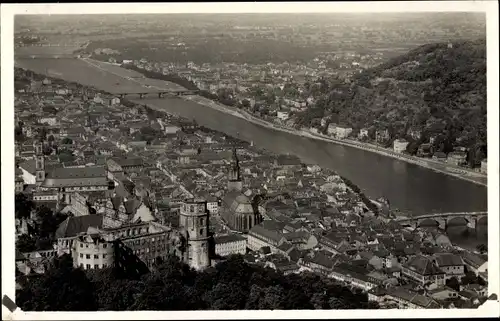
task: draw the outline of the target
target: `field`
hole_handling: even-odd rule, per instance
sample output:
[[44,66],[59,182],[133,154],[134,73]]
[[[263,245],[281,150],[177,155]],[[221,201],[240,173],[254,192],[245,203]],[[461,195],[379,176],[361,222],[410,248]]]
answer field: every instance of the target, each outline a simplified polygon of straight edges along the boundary
[[121,68],[121,67],[92,60],[72,59],[16,59],[15,66],[31,70],[38,73],[72,82],[77,82],[84,85],[97,88],[113,94],[128,93],[154,93],[160,90],[182,90],[185,88],[169,82],[149,79],[144,78],[141,74]]
[[16,47],[14,53],[17,58],[23,56],[28,57],[32,55],[70,55],[81,47],[75,46],[39,46],[41,47],[33,46],[27,46],[25,47]]

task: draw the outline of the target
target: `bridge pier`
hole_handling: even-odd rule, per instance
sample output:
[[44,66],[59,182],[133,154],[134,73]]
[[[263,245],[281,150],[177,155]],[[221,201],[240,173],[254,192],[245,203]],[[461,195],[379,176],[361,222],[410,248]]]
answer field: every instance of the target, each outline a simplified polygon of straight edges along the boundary
[[158,96],[160,98],[164,98],[164,93],[159,93]]
[[467,223],[467,227],[475,230],[477,225],[477,219],[472,217],[468,217],[466,218],[468,222]]

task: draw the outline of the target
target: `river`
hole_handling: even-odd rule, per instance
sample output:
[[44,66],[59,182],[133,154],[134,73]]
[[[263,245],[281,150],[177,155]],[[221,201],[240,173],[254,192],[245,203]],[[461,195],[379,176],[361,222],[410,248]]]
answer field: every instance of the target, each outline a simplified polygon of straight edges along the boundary
[[478,185],[388,157],[350,147],[294,135],[288,133],[277,131],[254,124],[237,117],[192,102],[173,98],[175,99],[152,99],[136,100],[137,103],[152,105],[159,109],[191,119],[195,119],[199,124],[248,141],[253,141],[256,146],[278,153],[290,153],[298,156],[306,163],[312,163],[335,170],[341,175],[349,179],[359,186],[371,199],[383,196],[390,200],[391,205],[402,210],[408,210],[416,215],[437,212],[447,212],[478,211],[487,209],[487,187]]
[[[242,119],[193,102],[177,98],[149,99],[136,100],[137,103],[151,105],[158,109],[190,119],[194,119],[201,125],[247,141],[253,141],[256,146],[277,153],[288,153],[299,156],[303,162],[317,164],[334,170],[360,187],[367,196],[373,199],[383,196],[390,200],[392,206],[405,211],[410,211],[415,215],[444,212],[487,211],[487,188],[473,183],[388,157],[354,148],[277,131],[254,124]],[[91,84],[100,89],[105,90],[106,85],[94,77],[89,73],[73,70],[74,61],[62,59],[56,63],[47,61],[43,63],[32,60],[21,62],[22,67],[43,73],[47,65],[61,73],[63,79],[80,82],[84,84]]]

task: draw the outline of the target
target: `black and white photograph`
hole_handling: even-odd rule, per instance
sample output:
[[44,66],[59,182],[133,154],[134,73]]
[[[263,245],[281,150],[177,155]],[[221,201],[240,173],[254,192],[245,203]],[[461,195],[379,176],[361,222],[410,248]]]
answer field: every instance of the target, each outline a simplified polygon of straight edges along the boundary
[[53,312],[112,312],[128,311],[185,312],[199,318],[212,311],[243,311],[232,318],[250,317],[250,310],[275,311],[269,317],[310,317],[324,310],[323,317],[400,316],[399,311],[418,309],[405,316],[423,316],[422,310],[435,310],[433,316],[499,315],[498,99],[498,3],[494,1],[429,1],[378,3],[357,1],[346,3],[207,3],[2,5],[2,277],[3,315],[15,321]]

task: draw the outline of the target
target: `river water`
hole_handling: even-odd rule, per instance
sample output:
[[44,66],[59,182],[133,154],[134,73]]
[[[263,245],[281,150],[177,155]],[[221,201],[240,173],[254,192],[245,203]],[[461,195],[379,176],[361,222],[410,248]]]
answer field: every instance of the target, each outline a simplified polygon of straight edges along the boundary
[[[303,162],[317,164],[324,167],[333,169],[359,186],[367,196],[373,199],[383,196],[389,199],[392,206],[402,210],[410,211],[414,215],[433,213],[471,211],[482,211],[487,209],[487,188],[462,180],[391,158],[346,146],[308,138],[274,130],[254,124],[245,120],[190,101],[174,99],[152,99],[134,100],[140,104],[146,104],[161,110],[190,119],[195,119],[198,124],[250,142],[254,142],[255,146],[277,153],[289,153],[300,157]],[[487,242],[487,220],[481,220],[477,227],[477,232],[463,227],[449,227],[447,234],[453,242],[465,248],[474,249],[477,244]]]
[[411,211],[415,215],[439,212],[479,211],[487,209],[487,188],[476,184],[439,173],[411,164],[391,158],[354,148],[277,131],[254,124],[234,116],[188,101],[173,98],[171,99],[152,99],[136,100],[137,103],[152,105],[159,109],[191,119],[195,119],[199,124],[248,141],[253,141],[256,146],[278,153],[290,153],[298,156],[306,163],[312,163],[335,170],[341,175],[349,179],[359,186],[370,198],[385,197],[398,209]]
[[[276,131],[190,101],[177,98],[166,98],[162,99],[152,99],[136,100],[137,103],[151,105],[158,109],[190,119],[194,119],[201,125],[247,141],[253,141],[256,146],[277,153],[289,153],[300,157],[303,162],[317,164],[334,170],[360,187],[367,196],[373,199],[383,196],[389,200],[392,207],[411,212],[416,215],[445,212],[483,211],[487,209],[487,188],[479,185],[388,157],[350,147]],[[66,66],[70,61],[46,61],[43,65],[33,60],[24,61],[21,66],[42,73],[48,65],[62,74],[61,78],[82,83],[86,85],[92,84],[99,89],[105,90],[105,84],[101,87],[93,72],[86,73],[88,69],[75,70]]]

